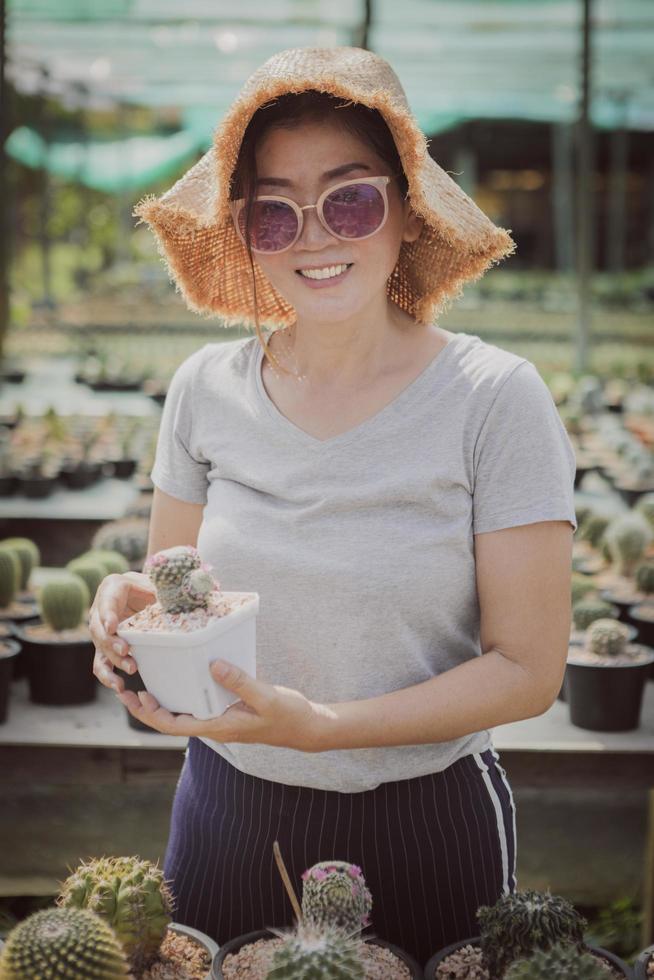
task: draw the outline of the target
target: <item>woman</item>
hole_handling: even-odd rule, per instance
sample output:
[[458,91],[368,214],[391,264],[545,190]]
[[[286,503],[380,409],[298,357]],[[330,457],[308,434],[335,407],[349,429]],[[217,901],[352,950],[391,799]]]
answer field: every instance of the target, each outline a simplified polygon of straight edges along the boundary
[[[166,712],[151,695],[125,692],[112,667],[133,662],[114,632],[121,618],[154,599],[148,579],[137,573],[105,578],[91,610],[96,676],[116,692],[133,715],[159,731],[189,735],[189,746],[175,797],[164,869],[177,899],[176,918],[223,941],[256,928],[292,925],[292,911],[273,860],[272,843],[278,839],[293,882],[314,862],[335,857],[361,865],[373,895],[372,930],[424,961],[438,948],[477,933],[476,908],[516,889],[515,806],[489,728],[542,713],[553,703],[562,681],[570,626],[574,454],[549,391],[531,362],[464,333],[456,335],[433,324],[436,311],[515,246],[429,157],[397,79],[385,60],[358,48],[294,49],[274,56],[252,76],[215,135],[214,148],[160,200],[144,199],[135,211],[153,226],[172,275],[192,309],[255,325],[257,337],[206,345],[184,361],[173,376],[164,408],[152,480],[155,485],[148,551],[192,543],[215,568],[223,589],[258,591],[257,679],[237,670],[213,675],[238,698],[221,717],[205,721]],[[277,326],[266,342],[260,323]]]

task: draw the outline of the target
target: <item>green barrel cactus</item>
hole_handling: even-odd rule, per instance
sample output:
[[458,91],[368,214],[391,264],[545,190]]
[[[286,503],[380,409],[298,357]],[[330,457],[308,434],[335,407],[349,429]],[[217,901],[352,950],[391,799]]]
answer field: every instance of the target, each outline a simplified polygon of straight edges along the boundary
[[84,581],[88,588],[91,602],[94,600],[99,585],[106,576],[105,566],[100,562],[82,558],[77,558],[70,561],[66,566],[67,570],[78,576]]
[[0,541],[0,547],[11,547],[17,552],[21,567],[20,579],[18,589],[22,591],[27,589],[29,580],[32,570],[40,564],[41,557],[39,548],[31,539],[24,537],[10,537]]
[[364,980],[365,971],[360,951],[361,947],[361,939],[346,936],[343,932],[329,928],[325,929],[317,929],[311,925],[301,924],[291,933],[284,935],[284,944],[274,951],[269,970],[266,975],[266,980]]
[[0,546],[0,609],[5,609],[10,606],[14,599],[19,586],[21,571],[20,561],[16,552],[11,548]]
[[606,530],[604,535],[611,559],[617,566],[619,574],[628,577],[632,575],[635,567],[643,557],[654,536],[652,529],[642,514],[630,511],[612,520]]
[[146,560],[143,570],[149,577],[155,586],[158,602],[165,611],[172,614],[191,611],[197,608],[207,609],[211,592],[220,589],[220,585],[211,574],[211,566],[203,562],[197,549],[191,546],[176,546],[156,553]]
[[62,572],[61,576],[46,583],[42,586],[38,595],[38,602],[40,614],[43,620],[55,631],[62,631],[68,629],[75,629],[81,625],[91,601],[89,589],[84,580],[72,572]]
[[506,970],[514,961],[531,956],[538,950],[547,950],[559,942],[576,943],[580,948],[587,922],[565,898],[533,890],[504,894],[493,906],[480,906],[477,912],[480,928],[482,960],[489,973],[490,980],[503,980]]
[[362,928],[369,924],[372,905],[372,895],[366,884],[360,867],[343,861],[332,860],[317,863],[303,873],[302,912],[304,921],[318,928],[329,926],[342,929],[349,935],[360,934]]
[[116,937],[108,925],[97,915],[88,910],[50,908],[35,912],[12,929],[0,954],[0,980],[45,980],[59,978],[70,980],[122,980],[130,976],[127,960]]
[[591,623],[585,633],[585,644],[589,650],[600,656],[618,656],[624,652],[629,640],[630,632],[627,625],[611,617],[597,619]]
[[580,601],[588,594],[597,590],[597,586],[593,578],[579,573],[573,572],[571,579],[571,600],[573,605]]
[[647,560],[636,567],[635,572],[635,580],[638,591],[648,595],[654,594],[654,560]]
[[92,548],[77,557],[87,559],[99,562],[106,568],[106,575],[113,574],[120,574],[129,571],[129,564],[127,560],[123,555],[116,551],[106,549]]
[[595,548],[599,547],[604,534],[610,522],[610,518],[594,512],[590,512],[579,527],[579,538],[586,540]]
[[593,954],[581,951],[573,945],[558,944],[545,951],[538,951],[528,958],[514,962],[505,973],[504,980],[606,980],[609,975],[604,967]]
[[57,902],[58,906],[66,908],[88,908],[101,916],[114,931],[129,961],[131,970],[138,975],[156,959],[168,926],[172,920],[173,902],[172,895],[158,866],[147,860],[142,860],[137,857],[96,858],[88,863],[82,863],[63,883]]
[[582,600],[576,603],[572,607],[572,619],[576,630],[586,630],[591,623],[598,619],[611,617],[613,613],[613,608],[611,604],[601,599],[590,598],[586,600]]

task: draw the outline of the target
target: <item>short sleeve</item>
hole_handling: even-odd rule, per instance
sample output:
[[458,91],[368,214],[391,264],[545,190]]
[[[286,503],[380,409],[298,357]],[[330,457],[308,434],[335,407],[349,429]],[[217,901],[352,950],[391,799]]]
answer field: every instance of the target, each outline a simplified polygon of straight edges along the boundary
[[195,375],[205,349],[201,348],[180,364],[174,373],[169,385],[162,413],[154,462],[150,477],[153,483],[164,492],[186,502],[195,503],[206,503],[208,486],[207,473],[211,465],[193,445],[193,415],[192,406]]
[[568,520],[576,531],[577,525],[574,503],[575,453],[550,391],[534,365],[528,359],[520,362],[502,384],[489,409],[476,441],[474,455],[473,534],[541,521]]

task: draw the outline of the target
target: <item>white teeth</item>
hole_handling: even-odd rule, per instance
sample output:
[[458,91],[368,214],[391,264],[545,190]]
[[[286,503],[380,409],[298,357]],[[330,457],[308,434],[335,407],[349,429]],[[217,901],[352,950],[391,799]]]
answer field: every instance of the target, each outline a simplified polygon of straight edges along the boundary
[[344,272],[348,267],[345,263],[337,266],[325,267],[321,269],[313,269],[299,270],[301,275],[314,279],[324,279],[336,276]]

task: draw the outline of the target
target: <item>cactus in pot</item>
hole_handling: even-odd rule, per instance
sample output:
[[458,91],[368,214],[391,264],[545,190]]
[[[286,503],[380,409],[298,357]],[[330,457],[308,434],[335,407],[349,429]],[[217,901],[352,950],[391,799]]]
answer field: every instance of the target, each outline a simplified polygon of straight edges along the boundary
[[90,598],[90,602],[93,602],[99,585],[106,576],[106,569],[104,565],[98,561],[82,558],[77,558],[70,561],[66,566],[67,570],[80,577],[85,583],[89,591]]
[[638,591],[647,595],[654,595],[654,560],[647,560],[636,567],[635,572],[635,580]]
[[503,980],[507,969],[513,962],[530,956],[539,950],[547,950],[560,941],[575,944],[581,949],[586,921],[567,900],[559,896],[532,890],[525,890],[520,892],[505,894],[492,906],[480,906],[476,913],[480,923],[482,959],[491,980]]
[[172,614],[191,611],[197,608],[207,609],[211,592],[220,590],[220,584],[211,575],[210,566],[202,561],[197,549],[191,546],[176,546],[158,552],[147,559],[143,570],[149,577],[155,586],[158,602],[165,611]]
[[642,495],[638,500],[634,507],[635,511],[643,515],[654,531],[654,492],[649,492]]
[[13,548],[17,553],[20,563],[20,577],[18,588],[21,591],[27,590],[30,576],[34,568],[40,564],[40,551],[35,542],[28,538],[24,537],[10,537],[0,541],[0,547],[4,547]]
[[360,952],[360,939],[346,936],[341,930],[328,928],[318,929],[314,926],[299,924],[292,933],[282,934],[285,943],[274,951],[269,970],[266,975],[266,980],[364,980],[365,972]]
[[594,580],[590,577],[573,571],[571,578],[571,600],[573,605],[586,597],[589,593],[597,591],[597,586]]
[[318,928],[329,926],[344,930],[348,935],[359,934],[362,928],[369,924],[372,905],[372,895],[366,884],[360,867],[344,861],[332,860],[317,863],[303,873],[302,910],[303,918],[305,922]]
[[107,549],[93,548],[78,556],[78,559],[92,560],[98,562],[104,566],[106,575],[114,573],[121,574],[129,570],[129,564],[126,558],[117,551]]
[[630,636],[630,632],[626,624],[609,617],[594,620],[586,630],[585,639],[585,644],[587,648],[598,656],[615,657],[623,653],[626,649]]
[[138,974],[148,967],[157,957],[169,924],[172,920],[173,898],[158,866],[149,861],[133,857],[106,858],[102,857],[80,865],[64,882],[56,902],[60,908],[90,909],[100,915],[114,931],[134,973]]
[[91,911],[76,909],[52,909],[48,908],[34,913],[12,929],[0,954],[0,980],[37,980],[41,978],[66,978],[70,980],[123,980],[130,976],[126,958],[111,928],[97,915]]
[[110,522],[99,528],[92,540],[93,550],[109,550],[121,554],[132,565],[138,562],[140,568],[147,554],[147,550],[150,520],[146,517],[129,517]]
[[573,980],[607,980],[609,974],[598,958],[586,952],[579,951],[575,946],[567,944],[556,944],[548,950],[539,950],[527,959],[519,960],[511,964],[504,976],[504,980]]
[[585,519],[579,528],[579,538],[586,540],[595,548],[599,547],[603,536],[610,522],[610,518],[597,513],[591,512]]

